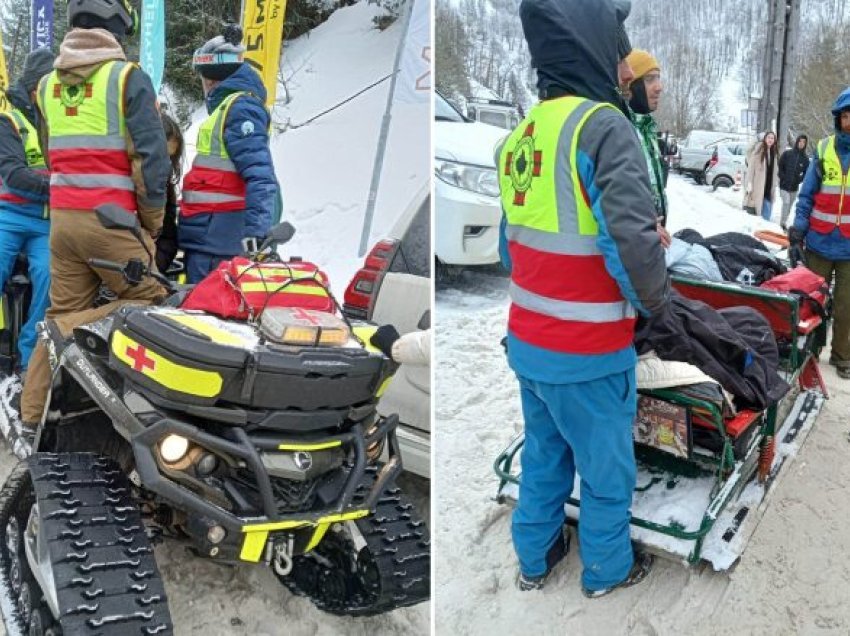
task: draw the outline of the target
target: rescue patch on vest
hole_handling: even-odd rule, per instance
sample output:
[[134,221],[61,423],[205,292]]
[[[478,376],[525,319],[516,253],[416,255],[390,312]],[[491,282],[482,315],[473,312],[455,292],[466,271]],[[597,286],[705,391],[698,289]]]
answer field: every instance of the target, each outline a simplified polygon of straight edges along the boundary
[[244,121],[241,127],[241,131],[244,138],[252,135],[255,130],[254,124],[250,121]]
[[514,191],[514,205],[521,206],[525,204],[526,193],[532,188],[534,177],[540,177],[542,166],[542,151],[536,150],[534,136],[534,122],[530,122],[513,150],[507,153],[505,168],[505,175],[510,176],[511,186]]

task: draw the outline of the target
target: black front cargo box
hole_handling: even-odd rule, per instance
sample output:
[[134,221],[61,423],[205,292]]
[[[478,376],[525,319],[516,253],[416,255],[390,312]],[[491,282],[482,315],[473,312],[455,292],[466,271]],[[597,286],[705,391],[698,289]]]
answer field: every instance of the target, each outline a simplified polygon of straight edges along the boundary
[[151,307],[124,307],[116,314],[110,340],[110,363],[132,382],[169,400],[204,406],[233,404],[256,409],[284,409],[307,410],[342,408],[371,400],[390,371],[388,362],[380,353],[371,353],[359,345],[340,347],[295,347],[266,342],[253,327],[244,323],[223,320],[203,313]]

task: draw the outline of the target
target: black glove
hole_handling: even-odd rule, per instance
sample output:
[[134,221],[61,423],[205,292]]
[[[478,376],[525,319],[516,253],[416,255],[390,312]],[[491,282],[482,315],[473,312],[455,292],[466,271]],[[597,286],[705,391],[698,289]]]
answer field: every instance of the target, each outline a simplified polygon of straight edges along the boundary
[[788,231],[788,238],[791,245],[797,245],[802,246],[805,240],[805,232],[796,228],[792,226]]
[[370,343],[377,348],[389,358],[392,359],[392,348],[394,343],[400,338],[400,334],[393,325],[383,325],[377,329],[370,339]]

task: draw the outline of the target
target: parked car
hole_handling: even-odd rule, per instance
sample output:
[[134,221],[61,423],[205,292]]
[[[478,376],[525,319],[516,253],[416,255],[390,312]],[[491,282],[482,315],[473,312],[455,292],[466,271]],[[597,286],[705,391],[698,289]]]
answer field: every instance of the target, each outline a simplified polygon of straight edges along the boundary
[[747,146],[743,143],[721,143],[716,146],[708,165],[704,178],[705,183],[714,187],[730,187],[734,185],[737,175],[742,181],[745,170],[745,161]]
[[[386,238],[376,243],[367,256],[363,266],[355,275],[345,291],[343,311],[351,318],[370,321],[378,325],[393,324],[401,335],[419,329],[430,329],[431,279],[430,222],[430,187],[426,183],[416,194]],[[401,365],[379,401],[378,410],[382,415],[397,413],[401,424],[397,430],[404,468],[425,478],[430,478],[430,366]]]
[[693,130],[679,146],[679,159],[676,169],[681,173],[691,176],[700,184],[704,183],[705,174],[717,143],[744,143],[747,135],[714,131]]
[[508,134],[505,129],[473,121],[465,117],[439,93],[435,92],[435,124],[434,128],[435,168],[434,192],[435,196],[435,254],[438,264],[448,266],[488,265],[498,262],[498,231],[501,215],[498,181],[494,155],[498,145]]

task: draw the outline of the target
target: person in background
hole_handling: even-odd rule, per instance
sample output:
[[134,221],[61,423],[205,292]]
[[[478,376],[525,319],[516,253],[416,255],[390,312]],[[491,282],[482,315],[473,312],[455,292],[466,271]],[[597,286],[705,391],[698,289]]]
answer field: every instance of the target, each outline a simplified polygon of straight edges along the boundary
[[171,163],[171,172],[167,183],[166,194],[166,203],[162,231],[156,241],[156,255],[155,259],[157,268],[163,275],[172,263],[178,251],[177,230],[178,187],[182,177],[182,166],[184,150],[184,139],[179,126],[175,120],[163,112],[161,118],[166,137],[168,155]]
[[645,158],[617,86],[633,79],[625,59],[631,49],[623,24],[630,11],[630,3],[619,0],[522,0],[519,11],[541,98],[496,153],[503,213],[499,251],[511,276],[507,345],[508,361],[519,382],[525,429],[519,501],[512,520],[512,536],[519,563],[517,586],[522,591],[539,590],[569,549],[564,508],[578,474],[582,480],[579,531],[583,594],[592,599],[644,580],[652,566],[652,555],[635,551],[630,540],[630,510],[636,475],[632,430],[637,407],[633,337],[637,314],[652,315],[666,308],[670,288]]
[[794,247],[805,246],[806,266],[824,278],[829,286],[833,281],[833,319],[830,364],[836,367],[838,376],[843,379],[850,379],[850,203],[844,193],[850,167],[850,88],[846,88],[837,98],[832,107],[835,132],[818,143],[799,192],[794,223],[789,232],[789,240]]
[[668,215],[666,189],[667,170],[659,146],[657,125],[652,115],[658,108],[663,88],[660,65],[649,52],[634,48],[626,60],[634,76],[628,88],[628,101],[634,125],[639,137],[648,168],[653,197],[660,225],[665,227]]
[[760,142],[756,144],[748,158],[747,168],[745,180],[746,184],[745,188],[744,207],[749,214],[755,215],[760,214],[764,220],[771,220],[774,191],[779,182],[778,173],[778,165],[775,133],[767,131]]
[[37,49],[27,56],[22,74],[18,81],[6,94],[13,109],[0,115],[0,291],[4,288],[13,271],[19,254],[26,254],[32,293],[28,314],[18,339],[17,373],[25,375],[36,340],[36,324],[43,319],[49,303],[50,276],[49,219],[49,175],[39,136],[40,116],[36,107],[36,89],[40,80],[53,70],[54,55],[47,49]]
[[797,192],[805,176],[809,163],[809,158],[807,152],[807,145],[808,139],[806,135],[799,135],[796,140],[794,147],[784,151],[780,157],[778,170],[780,193],[782,207],[780,224],[783,230],[787,231],[787,221],[792,207],[797,196]]

